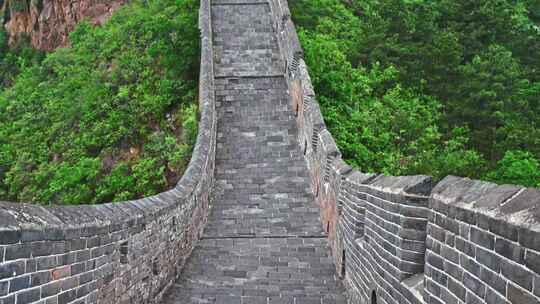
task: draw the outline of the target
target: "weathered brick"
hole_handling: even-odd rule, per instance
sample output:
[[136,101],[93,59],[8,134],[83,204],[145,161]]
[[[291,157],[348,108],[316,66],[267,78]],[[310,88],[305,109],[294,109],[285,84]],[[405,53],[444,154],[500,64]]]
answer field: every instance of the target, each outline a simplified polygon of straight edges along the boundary
[[63,292],[58,295],[58,304],[67,304],[75,300],[76,298],[76,290],[72,289],[73,290],[68,290]]
[[31,286],[34,287],[47,283],[52,280],[51,272],[49,271],[41,271],[43,272],[32,273],[31,276]]
[[53,281],[54,280],[58,280],[67,277],[71,275],[71,266],[67,265],[69,266],[63,266],[52,270],[51,273]]
[[37,269],[38,271],[51,269],[57,266],[58,265],[57,258],[56,256],[48,256],[46,257],[41,257],[36,259],[37,265]]
[[520,245],[524,247],[532,249],[536,251],[540,251],[540,235],[538,232],[530,230],[525,228],[521,228],[519,231],[519,237],[518,235],[519,243]]
[[501,266],[501,273],[506,277],[516,284],[527,290],[532,291],[533,274],[529,271],[525,269],[525,268],[511,262],[502,261]]
[[476,293],[471,292],[467,292],[466,299],[466,303],[471,304],[484,304],[484,303],[483,299],[475,294]]
[[474,244],[467,241],[463,239],[458,237],[457,239],[456,237],[456,248],[460,251],[469,256],[472,257],[476,256],[476,247]]
[[496,272],[499,272],[500,268],[501,258],[494,253],[493,251],[489,251],[482,248],[483,247],[478,247],[476,253],[476,260],[484,266],[487,267]]
[[494,244],[495,240],[494,235],[493,235],[486,231],[473,226],[470,231],[470,236],[471,234],[470,240],[475,243],[488,249],[494,249]]
[[487,290],[485,298],[485,303],[488,304],[510,304],[506,299],[504,295],[500,295],[502,294],[496,292],[492,289],[488,287]]
[[0,264],[0,279],[2,279],[16,276],[24,273],[25,271],[25,262],[23,261],[16,261],[12,262],[9,262]]
[[426,283],[426,288],[429,293],[437,297],[440,297],[441,294],[441,290],[440,286],[433,281],[431,280],[427,280]]
[[25,290],[17,294],[16,299],[17,297],[17,303],[32,303],[38,301],[40,298],[40,289],[38,288],[35,288],[31,289]]
[[530,250],[527,250],[525,256],[524,261],[525,259],[525,264],[529,269],[533,271],[537,274],[540,274],[540,254]]
[[511,224],[506,221],[500,219],[490,218],[489,221],[489,230],[495,234],[502,237],[514,242],[518,242],[518,228]]
[[21,232],[17,230],[0,230],[0,244],[6,245],[9,244],[13,244],[19,242],[21,237]]
[[448,262],[445,261],[444,266],[444,271],[455,279],[461,281],[462,279],[463,273],[463,269],[458,265],[460,264],[455,264]]
[[480,275],[480,279],[484,282],[490,287],[501,294],[506,294],[506,287],[507,281],[504,279],[497,273],[491,271],[486,268],[482,268]]
[[24,275],[26,276],[17,277],[11,280],[10,281],[9,293],[13,293],[18,291],[21,290],[26,289],[30,287],[30,275]]
[[447,289],[443,289],[442,291],[441,298],[442,302],[445,303],[458,303],[459,301],[457,297],[449,291]]
[[79,238],[77,239],[73,239],[69,241],[68,249],[69,248],[71,249],[69,250],[76,251],[81,250],[86,248],[86,239]]
[[481,268],[479,263],[473,259],[470,258],[464,255],[460,255],[460,265],[466,270],[474,275],[479,277]]
[[9,282],[10,281],[0,281],[0,297],[4,296],[8,294]]
[[95,236],[95,237],[88,238],[86,241],[87,247],[88,248],[98,247],[100,244],[100,238],[99,236]]
[[445,240],[446,231],[445,230],[430,223],[427,229],[429,236],[439,241],[440,242],[444,242]]
[[2,302],[0,302],[2,304],[15,304],[16,302],[16,297],[15,295],[11,295],[1,299]]
[[34,242],[29,244],[30,247],[31,245],[31,252],[33,257],[36,257],[47,256],[56,254],[60,253],[58,251],[53,249],[53,243],[49,242]]
[[71,275],[76,275],[81,273],[85,271],[86,267],[86,263],[82,262],[84,263],[79,263],[71,265]]
[[459,264],[459,252],[457,251],[453,248],[446,245],[443,245],[441,248],[441,256],[445,259],[457,264]]
[[540,276],[535,276],[533,286],[534,286],[533,290],[533,294],[538,297],[540,298]]
[[476,295],[482,299],[485,295],[486,289],[486,285],[480,281],[480,280],[466,272],[465,272],[463,276],[463,283],[466,288],[467,288]]
[[540,303],[540,301],[536,298],[530,293],[521,288],[520,288],[515,285],[511,283],[508,284],[507,294],[507,298],[511,303],[528,304],[536,304]]
[[497,238],[495,244],[495,251],[499,254],[518,263],[523,264],[524,254],[525,250],[517,244],[511,242],[505,239]]
[[444,263],[443,259],[439,256],[432,253],[428,252],[426,256],[426,262],[434,267],[439,268],[437,269],[443,270],[444,268]]
[[59,293],[61,289],[61,282],[59,281],[53,281],[55,282],[51,282],[42,286],[41,285],[41,289],[42,297],[45,298],[50,297]]
[[456,219],[458,219],[458,220],[466,223],[471,225],[475,225],[476,223],[476,214],[473,212],[472,211],[460,208],[456,208]]
[[14,245],[10,245],[6,247],[5,254],[5,259],[6,261],[15,260],[19,259],[30,258],[31,254],[31,246],[27,244],[16,244]]

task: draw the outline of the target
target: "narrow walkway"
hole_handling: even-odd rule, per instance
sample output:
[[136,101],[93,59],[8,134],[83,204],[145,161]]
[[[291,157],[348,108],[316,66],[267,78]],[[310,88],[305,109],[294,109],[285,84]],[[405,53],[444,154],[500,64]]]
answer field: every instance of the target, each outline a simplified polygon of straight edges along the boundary
[[296,127],[293,115],[289,109],[287,91],[276,38],[271,25],[270,10],[266,1],[249,3],[231,0],[213,1],[212,11],[216,65],[216,95],[218,115],[218,132],[216,162],[216,175],[219,191],[202,238],[185,268],[181,277],[164,300],[166,304],[213,303],[224,304],[260,304],[345,303],[340,284],[335,278],[335,272],[326,238],[319,221],[319,211],[310,192],[306,165],[296,143]]

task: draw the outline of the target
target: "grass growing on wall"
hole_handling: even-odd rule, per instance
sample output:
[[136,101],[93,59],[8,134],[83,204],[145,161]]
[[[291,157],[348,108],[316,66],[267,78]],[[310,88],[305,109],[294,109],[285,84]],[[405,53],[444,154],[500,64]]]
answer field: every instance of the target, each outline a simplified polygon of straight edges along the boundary
[[103,27],[94,27],[86,23],[79,24],[70,37],[72,46],[51,52],[41,63],[23,65],[20,72],[0,95],[0,199],[4,200],[50,204],[80,204],[127,200],[155,194],[175,185],[186,168],[197,133],[197,109],[196,105],[199,55],[199,33],[197,28],[198,0],[137,0],[122,8]]
[[440,178],[449,174],[480,178],[502,183],[511,183],[540,187],[540,21],[537,1],[525,0],[439,0],[435,1],[371,0],[291,0],[289,4],[305,51],[305,57],[326,122],[347,162],[367,172],[379,172],[396,175],[409,174],[428,174]]

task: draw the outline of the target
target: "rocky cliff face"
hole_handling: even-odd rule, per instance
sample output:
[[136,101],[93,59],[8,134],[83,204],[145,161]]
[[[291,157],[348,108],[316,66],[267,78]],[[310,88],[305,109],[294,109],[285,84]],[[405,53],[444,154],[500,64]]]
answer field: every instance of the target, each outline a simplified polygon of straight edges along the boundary
[[87,20],[93,24],[98,25],[108,19],[115,10],[129,0],[0,0],[0,23],[5,29],[9,35],[11,45],[23,35],[27,35],[32,45],[38,49],[47,50],[51,50],[60,46],[64,46],[68,44],[68,35],[74,28],[77,23],[83,20]]

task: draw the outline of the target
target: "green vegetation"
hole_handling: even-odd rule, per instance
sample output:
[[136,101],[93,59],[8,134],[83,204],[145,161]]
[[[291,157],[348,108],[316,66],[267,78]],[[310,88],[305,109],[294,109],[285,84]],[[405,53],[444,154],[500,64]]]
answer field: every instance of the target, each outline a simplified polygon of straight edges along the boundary
[[35,57],[5,49],[5,35],[0,34],[0,57],[2,61],[3,76],[2,83],[7,87],[0,94],[0,199],[4,200],[58,204],[98,203],[132,199],[157,193],[171,187],[179,180],[189,160],[197,131],[197,91],[199,44],[199,33],[197,27],[197,0],[135,0],[120,10],[103,27],[93,27],[86,23],[81,23],[71,35],[72,46],[50,53],[41,61],[27,59]]
[[412,0],[290,0],[291,9],[305,52],[305,56],[326,122],[347,162],[365,171],[392,174],[429,174],[439,178],[449,174],[480,178],[502,183],[515,183],[527,186],[540,186],[539,162],[540,156],[540,51],[540,6],[536,0],[438,0],[434,1]]
[[7,33],[0,27],[0,91],[7,87],[11,86],[15,78],[20,72],[22,70],[27,67],[38,64],[44,59],[45,55],[44,53],[31,47],[29,43],[28,37],[21,37],[17,43],[18,44],[8,48],[8,40]]

